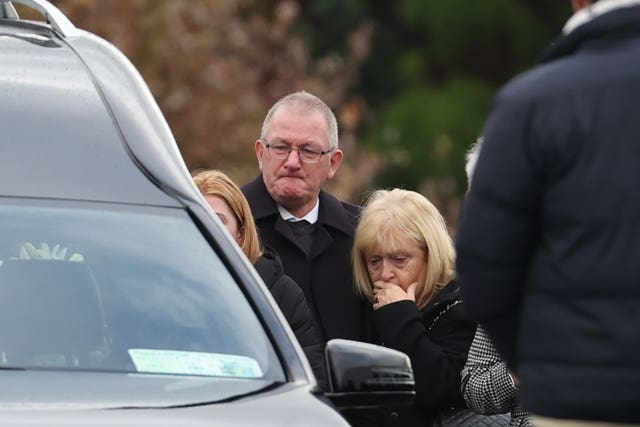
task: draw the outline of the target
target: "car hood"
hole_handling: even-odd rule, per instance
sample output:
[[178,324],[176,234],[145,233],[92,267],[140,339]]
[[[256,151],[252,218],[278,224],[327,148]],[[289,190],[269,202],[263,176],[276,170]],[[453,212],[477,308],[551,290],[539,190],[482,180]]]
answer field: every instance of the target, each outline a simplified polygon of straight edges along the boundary
[[[270,426],[299,425],[324,427],[337,426],[347,427],[348,423],[333,409],[311,393],[308,384],[287,383],[266,385],[259,382],[242,390],[241,381],[233,380],[219,384],[221,400],[206,402],[213,396],[202,391],[200,400],[184,405],[158,405],[158,400],[150,402],[151,383],[122,380],[121,386],[99,383],[92,386],[85,385],[83,395],[74,380],[51,383],[52,376],[38,384],[34,382],[11,380],[13,373],[2,372],[3,390],[0,396],[0,425],[7,426],[19,425],[42,426],[101,426],[106,425],[133,426],[162,426],[166,425],[195,426]],[[192,388],[197,386],[161,376],[156,381],[152,381],[161,393],[173,393],[181,387]],[[99,375],[87,374],[81,382],[99,379]],[[76,377],[78,373],[65,373],[69,377]],[[112,394],[99,392],[111,389]],[[102,378],[109,383],[108,374]],[[239,395],[240,390],[248,393]],[[236,388],[231,394],[230,388]]]

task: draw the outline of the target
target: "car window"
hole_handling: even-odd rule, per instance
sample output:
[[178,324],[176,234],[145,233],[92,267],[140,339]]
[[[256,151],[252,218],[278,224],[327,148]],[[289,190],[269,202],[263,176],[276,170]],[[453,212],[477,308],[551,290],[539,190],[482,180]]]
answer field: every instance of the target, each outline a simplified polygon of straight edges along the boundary
[[235,281],[184,210],[178,209],[68,203],[19,203],[14,199],[0,204],[0,367],[46,370],[72,370],[132,373],[150,375],[171,375],[284,381],[284,375],[272,345],[251,306]]

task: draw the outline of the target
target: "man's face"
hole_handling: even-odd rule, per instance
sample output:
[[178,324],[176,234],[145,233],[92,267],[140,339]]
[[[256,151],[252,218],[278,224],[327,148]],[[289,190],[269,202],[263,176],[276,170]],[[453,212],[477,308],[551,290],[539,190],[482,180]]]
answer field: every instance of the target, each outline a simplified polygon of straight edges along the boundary
[[286,159],[275,159],[270,156],[265,144],[285,144],[295,148],[305,147],[318,152],[329,149],[328,126],[322,114],[318,112],[311,113],[298,111],[294,108],[281,107],[273,116],[265,141],[257,140],[255,146],[256,153],[265,184],[269,193],[274,200],[295,215],[299,217],[303,216],[311,210],[315,204],[321,188],[325,182],[333,177],[341,162],[343,155],[341,150],[337,149],[321,156],[317,163],[306,163],[301,160],[297,150],[292,150]]

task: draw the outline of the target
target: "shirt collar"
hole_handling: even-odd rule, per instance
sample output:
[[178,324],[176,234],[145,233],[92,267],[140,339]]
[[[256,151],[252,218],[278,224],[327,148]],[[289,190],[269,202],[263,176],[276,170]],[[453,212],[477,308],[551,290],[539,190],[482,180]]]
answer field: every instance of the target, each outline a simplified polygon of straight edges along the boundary
[[319,209],[319,197],[316,201],[316,203],[310,212],[307,213],[304,217],[300,218],[296,217],[292,214],[285,208],[278,203],[277,207],[281,217],[286,221],[296,221],[305,220],[312,224],[316,223],[318,219]]
[[603,14],[615,9],[640,5],[640,0],[601,0],[588,7],[579,10],[572,15],[565,25],[562,31],[564,35],[568,34],[580,26],[589,22],[595,18]]

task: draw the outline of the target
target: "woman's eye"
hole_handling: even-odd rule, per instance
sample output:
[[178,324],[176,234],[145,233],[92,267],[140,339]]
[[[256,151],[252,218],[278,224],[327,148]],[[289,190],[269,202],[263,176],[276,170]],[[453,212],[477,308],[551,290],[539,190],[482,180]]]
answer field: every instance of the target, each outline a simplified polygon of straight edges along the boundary
[[367,261],[368,264],[373,267],[378,266],[381,262],[383,260],[379,257],[371,257],[373,258],[369,258]]
[[394,256],[393,259],[394,263],[398,265],[404,265],[409,259],[409,257],[404,255],[397,255],[399,256]]

